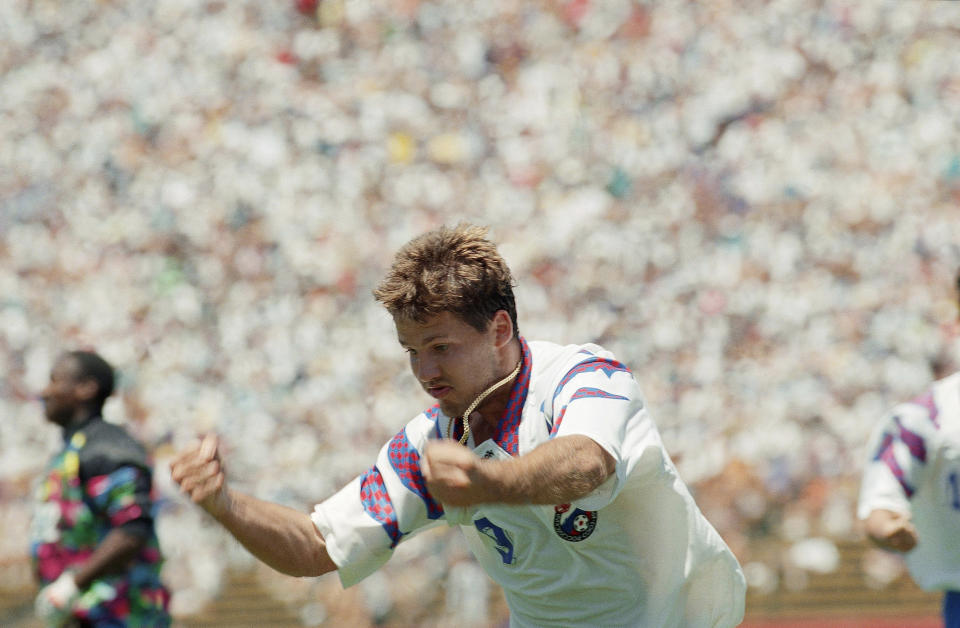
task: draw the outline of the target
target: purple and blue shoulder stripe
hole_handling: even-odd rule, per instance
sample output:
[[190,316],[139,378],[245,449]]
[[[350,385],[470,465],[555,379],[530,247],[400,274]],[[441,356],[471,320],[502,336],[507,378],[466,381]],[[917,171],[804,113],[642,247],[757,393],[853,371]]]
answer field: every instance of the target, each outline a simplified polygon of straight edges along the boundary
[[[561,380],[554,392],[553,401],[557,398],[565,386],[576,376],[584,373],[601,372],[610,377],[619,372],[630,373],[629,369],[620,362],[595,356],[586,352],[581,352],[591,357],[579,363],[569,370]],[[568,402],[560,410],[552,422],[547,421],[547,428],[551,438],[556,435],[568,407],[575,400],[587,398],[599,398],[619,400],[629,400],[626,397],[609,392],[596,387],[581,387],[576,390]]]
[[[913,496],[916,490],[895,455],[895,449],[898,443],[905,447],[911,458],[925,465],[927,461],[927,451],[925,442],[922,436],[905,426],[900,416],[893,416],[894,429],[885,433],[872,459],[883,462],[888,468],[899,483],[905,494],[909,499]],[[928,391],[908,403],[920,406],[926,410],[926,415],[935,429],[939,430],[940,426],[938,420],[939,410],[935,403],[932,391]]]

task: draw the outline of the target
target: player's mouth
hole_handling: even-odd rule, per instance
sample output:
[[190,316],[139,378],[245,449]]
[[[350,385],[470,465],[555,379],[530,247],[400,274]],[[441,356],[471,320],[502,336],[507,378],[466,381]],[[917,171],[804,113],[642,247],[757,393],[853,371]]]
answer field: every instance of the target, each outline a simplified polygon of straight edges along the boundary
[[428,394],[436,399],[441,399],[447,395],[452,389],[451,387],[447,386],[430,386],[425,388]]

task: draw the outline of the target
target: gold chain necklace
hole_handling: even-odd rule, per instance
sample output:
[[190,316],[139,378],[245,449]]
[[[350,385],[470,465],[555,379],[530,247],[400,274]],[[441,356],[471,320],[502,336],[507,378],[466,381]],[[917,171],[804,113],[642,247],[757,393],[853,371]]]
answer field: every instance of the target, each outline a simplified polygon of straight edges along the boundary
[[[508,375],[485,390],[470,404],[462,416],[463,434],[459,441],[460,445],[465,445],[470,433],[469,423],[468,419],[470,415],[479,404],[490,394],[517,376],[521,368],[523,360],[521,357],[513,371]],[[454,420],[453,416],[448,420],[447,434],[447,438],[452,438],[452,427]]]

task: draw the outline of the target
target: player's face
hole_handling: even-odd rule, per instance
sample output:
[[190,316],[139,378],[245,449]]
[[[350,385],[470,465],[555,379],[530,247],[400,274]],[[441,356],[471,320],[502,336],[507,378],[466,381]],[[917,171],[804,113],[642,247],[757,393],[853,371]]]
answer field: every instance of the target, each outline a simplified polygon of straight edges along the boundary
[[496,334],[492,325],[484,332],[480,332],[452,313],[444,312],[422,323],[401,319],[395,321],[400,344],[408,353],[412,372],[426,392],[437,400],[442,411],[449,417],[458,417],[482,391],[496,380],[497,355],[495,349]]
[[71,356],[64,356],[55,363],[51,371],[49,382],[41,393],[45,415],[51,422],[64,426],[74,415],[81,402],[77,392],[79,366]]

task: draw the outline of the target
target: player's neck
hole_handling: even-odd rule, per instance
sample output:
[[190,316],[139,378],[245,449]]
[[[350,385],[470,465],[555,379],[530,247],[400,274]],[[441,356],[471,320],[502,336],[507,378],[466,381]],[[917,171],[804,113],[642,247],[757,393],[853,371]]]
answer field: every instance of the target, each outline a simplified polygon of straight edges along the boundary
[[496,436],[499,422],[502,417],[502,412],[498,414],[496,419],[492,420],[488,417],[494,415],[487,415],[480,412],[474,412],[470,420],[470,429],[474,443],[474,445],[478,445]]
[[470,419],[471,429],[476,431],[475,442],[479,443],[487,439],[478,439],[481,432],[488,431],[494,434],[502,421],[509,403],[515,380],[515,378],[494,392],[480,404]]
[[[474,441],[477,445],[492,437],[496,434],[500,423],[503,419],[512,394],[513,388],[519,373],[513,377],[481,402],[469,419],[471,430],[474,434]],[[522,352],[519,340],[515,337],[505,349],[500,367],[502,373],[501,377],[506,377],[516,370],[522,356]]]

